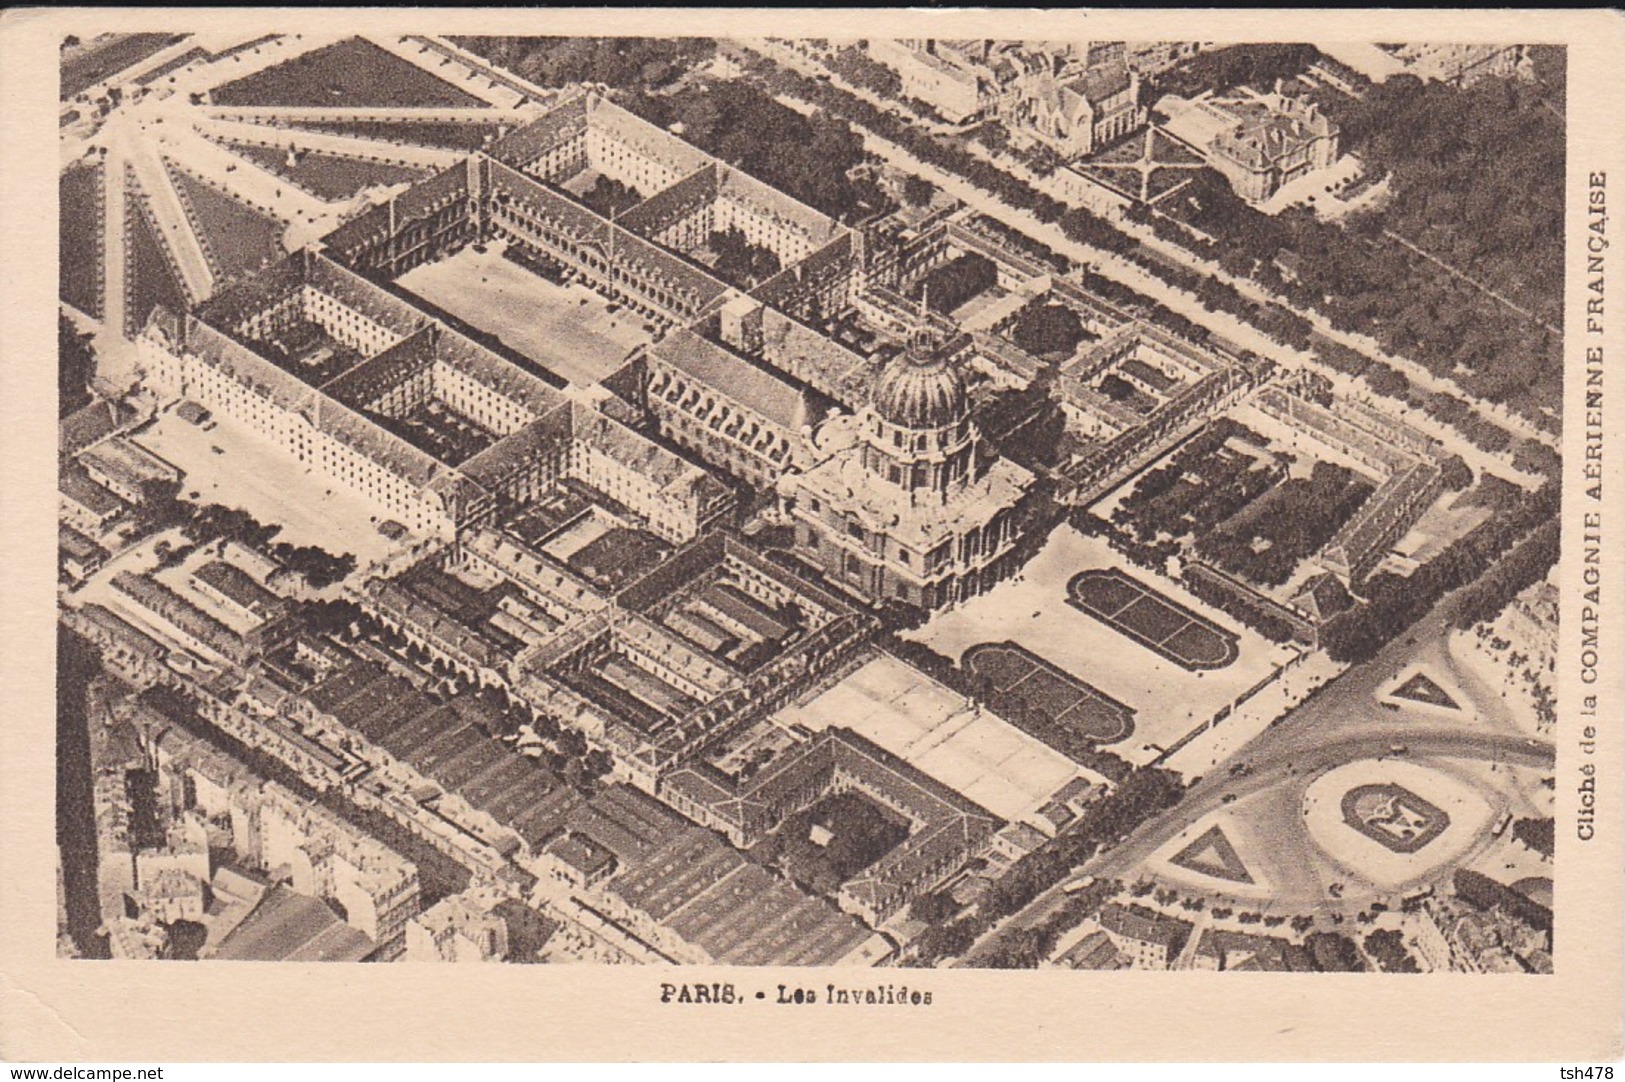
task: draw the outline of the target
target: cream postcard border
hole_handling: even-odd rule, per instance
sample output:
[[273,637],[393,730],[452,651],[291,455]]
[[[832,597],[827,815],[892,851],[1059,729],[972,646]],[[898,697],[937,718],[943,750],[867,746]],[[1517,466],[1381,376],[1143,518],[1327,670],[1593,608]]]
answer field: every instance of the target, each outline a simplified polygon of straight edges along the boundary
[[[1484,1060],[1614,1061],[1620,1056],[1622,808],[1624,773],[1625,500],[1621,500],[1625,386],[1605,386],[1625,360],[1625,243],[1607,259],[1606,333],[1584,334],[1587,178],[1605,172],[1609,208],[1625,204],[1625,20],[1609,11],[958,11],[854,10],[34,9],[6,11],[0,25],[0,235],[6,238],[0,311],[0,429],[5,475],[0,523],[0,627],[0,1060],[22,1061],[1037,1060],[1115,1061]],[[1542,977],[887,970],[885,980],[932,990],[930,1008],[678,1007],[657,1002],[668,967],[422,967],[84,962],[54,958],[54,597],[56,216],[58,40],[67,33],[191,28],[230,20],[263,32],[397,29],[466,33],[852,37],[866,35],[1114,40],[1551,42],[1568,45],[1568,172],[1567,183],[1565,511],[1558,743],[1555,975]],[[1579,686],[1580,527],[1586,511],[1601,511],[1603,546],[1599,683]],[[1603,505],[1582,493],[1585,348],[1604,346]],[[1589,843],[1575,840],[1581,694],[1597,694],[1597,834]],[[691,970],[683,979],[742,981],[755,988],[820,979],[809,970]]]

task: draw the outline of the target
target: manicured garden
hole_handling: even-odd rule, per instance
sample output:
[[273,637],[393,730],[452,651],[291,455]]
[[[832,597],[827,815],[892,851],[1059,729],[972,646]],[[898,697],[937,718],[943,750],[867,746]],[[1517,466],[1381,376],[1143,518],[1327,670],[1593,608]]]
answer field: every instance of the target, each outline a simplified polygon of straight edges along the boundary
[[242,203],[223,191],[181,170],[172,169],[170,175],[188,215],[190,223],[216,276],[221,279],[232,279],[260,268],[282,256],[283,223]]
[[353,38],[309,52],[217,88],[210,95],[215,104],[239,106],[323,107],[332,106],[425,107],[481,107],[487,103],[364,39]]
[[61,172],[59,182],[59,294],[61,300],[98,319],[102,315],[103,261],[103,243],[102,168],[97,165],[74,165]]
[[425,171],[410,167],[310,151],[300,151],[291,165],[285,149],[233,144],[232,151],[324,201],[335,202],[347,199],[368,188],[415,181],[425,176]]

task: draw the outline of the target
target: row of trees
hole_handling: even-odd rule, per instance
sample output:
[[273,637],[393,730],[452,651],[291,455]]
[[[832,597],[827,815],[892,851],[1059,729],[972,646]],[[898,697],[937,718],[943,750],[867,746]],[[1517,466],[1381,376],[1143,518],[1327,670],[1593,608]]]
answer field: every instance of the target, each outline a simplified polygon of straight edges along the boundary
[[[1305,318],[1279,304],[1254,302],[1245,297],[1237,288],[1205,272],[1167,263],[1156,263],[1152,268],[1158,277],[1196,296],[1206,309],[1229,312],[1299,350],[1310,348],[1314,328]],[[1150,228],[1159,237],[1217,264],[1238,277],[1254,276],[1277,292],[1291,295],[1284,282],[1268,261],[1261,265],[1255,257],[1242,252],[1227,241],[1217,242],[1182,226],[1177,220],[1138,204],[1131,204],[1125,213],[1128,218]],[[1179,194],[1180,205],[1208,210],[1211,199],[1240,208],[1240,212],[1259,214],[1232,193],[1223,177],[1208,170],[1192,172],[1190,182]],[[1207,230],[1206,216],[1187,210],[1184,216],[1196,218],[1201,229]],[[1269,272],[1261,272],[1261,266],[1270,266]],[[1275,220],[1260,214],[1267,222]]]
[[853,85],[869,90],[889,100],[899,100],[903,97],[901,77],[891,67],[873,60],[861,46],[849,46],[834,53],[826,62],[831,71]]
[[1236,45],[1199,53],[1158,74],[1151,79],[1145,95],[1147,100],[1155,101],[1168,94],[1190,97],[1205,91],[1223,92],[1240,86],[1250,86],[1262,92],[1270,91],[1277,80],[1292,80],[1311,65],[1324,59],[1315,46],[1298,43],[1256,43]]
[[1084,327],[1081,319],[1073,309],[1065,305],[1051,303],[1030,306],[1016,322],[1009,335],[1013,342],[1028,353],[1046,360],[1060,361],[1070,357],[1080,342],[1094,337]]
[[1078,273],[1078,280],[1089,292],[1130,313],[1139,315],[1194,343],[1205,344],[1211,336],[1205,327],[1114,280],[1085,268]]
[[1367,579],[1361,590],[1368,603],[1336,617],[1322,631],[1321,642],[1335,660],[1358,663],[1369,659],[1434,607],[1448,593],[1481,579],[1512,546],[1538,527],[1556,519],[1560,506],[1560,487],[1554,482],[1548,482],[1534,493],[1512,502],[1510,506],[1446,547],[1440,554],[1407,576],[1384,572]]
[[601,216],[613,218],[641,202],[643,198],[638,190],[614,178],[604,175],[599,175],[590,189],[581,196],[581,201]]
[[1550,908],[1534,901],[1520,891],[1478,872],[1467,869],[1457,869],[1454,874],[1453,887],[1458,897],[1483,910],[1497,910],[1539,931],[1551,931],[1553,914]]
[[[1250,277],[1301,307],[1314,307],[1340,330],[1373,335],[1388,351],[1410,356],[1438,375],[1454,378],[1476,397],[1507,404],[1543,424],[1560,406],[1560,336],[1540,324],[1560,319],[1562,191],[1547,180],[1563,172],[1563,127],[1541,103],[1541,86],[1488,78],[1465,90],[1401,75],[1370,88],[1361,101],[1324,93],[1320,102],[1342,127],[1342,148],[1359,153],[1372,177],[1386,175],[1394,196],[1379,209],[1358,212],[1340,223],[1325,222],[1305,207],[1267,216],[1236,196],[1222,176],[1207,170],[1194,173],[1187,187],[1161,207],[1207,236],[1196,235],[1171,218],[1140,208],[1133,214],[1162,237],[1219,263],[1233,274]],[[1406,240],[1534,314],[1533,320],[1404,246]],[[1227,51],[1198,58],[1175,71],[1184,73]],[[1290,274],[1276,262],[1282,252],[1295,256]]]
[[214,503],[193,503],[179,498],[179,483],[150,480],[142,484],[143,496],[139,511],[141,527],[147,532],[178,527],[195,546],[218,540],[236,542],[248,548],[266,553],[305,579],[312,588],[319,590],[343,580],[356,569],[356,557],[349,553],[335,555],[315,545],[299,545],[277,540],[282,526],[262,523],[245,510]]
[[1520,818],[1513,823],[1512,829],[1513,837],[1532,850],[1550,859],[1555,854],[1555,820],[1549,816],[1540,818]]
[[97,680],[104,668],[99,647],[58,620],[56,627],[55,764],[55,833],[61,863],[62,893],[67,932],[83,958],[109,958],[108,938],[99,932],[102,920],[98,898],[98,844],[93,753],[90,733],[91,715],[99,690]]
[[998,447],[1001,454],[1038,473],[1053,469],[1062,461],[1067,436],[1065,415],[1053,391],[1053,372],[1042,371],[1025,389],[1001,392],[976,407],[976,420],[984,435]]
[[928,966],[963,952],[1000,921],[1026,907],[1044,891],[1059,883],[1103,847],[1117,844],[1144,821],[1176,805],[1185,791],[1179,775],[1154,767],[1135,768],[1106,796],[1086,808],[1073,827],[1017,861],[977,904],[974,911],[950,923],[929,929],[912,944],[909,965]]
[[[1493,454],[1507,449],[1512,443],[1512,436],[1498,424],[1484,417],[1458,396],[1445,392],[1429,392],[1416,387],[1405,375],[1394,368],[1317,336],[1314,349],[1320,359],[1338,370],[1360,377],[1374,393],[1401,401],[1452,428],[1477,447]],[[1547,449],[1535,441],[1522,451],[1525,461],[1519,466],[1537,472],[1547,472],[1551,463],[1541,452]]]
[[[1292,642],[1296,636],[1295,625],[1279,609],[1260,594],[1217,578],[1194,573],[1185,573],[1180,582],[1192,595],[1216,608],[1275,643]],[[1182,555],[1179,543],[1164,537],[1143,542],[1126,531],[1112,529],[1107,523],[1084,508],[1075,508],[1068,519],[1071,525],[1084,535],[1104,538],[1112,549],[1137,566],[1159,575],[1168,573],[1169,561]]]
[[1480,578],[1469,585],[1464,591],[1452,623],[1458,628],[1469,628],[1478,623],[1494,620],[1525,588],[1545,578],[1561,556],[1561,523],[1555,518],[1537,527],[1532,535]]
[[998,239],[1002,246],[1046,266],[1051,270],[1063,274],[1070,273],[1074,265],[1069,258],[1058,253],[1045,244],[995,218],[984,215],[979,215],[969,221],[974,231],[987,234]]
[[1099,880],[1067,897],[1060,907],[1040,922],[1030,927],[1007,929],[991,945],[981,961],[988,969],[1036,969],[1052,954],[1060,939],[1065,933],[1099,911],[1108,900],[1122,888],[1116,880]]
[[684,72],[711,59],[715,52],[715,42],[705,38],[617,38],[516,36],[451,38],[460,46],[529,81],[545,87],[561,87],[578,83],[599,83],[618,88],[658,89],[671,83]]
[[782,104],[750,83],[734,81],[709,83],[669,95],[627,94],[624,105],[646,120],[666,129],[680,123],[684,139],[831,217],[850,222],[870,215],[890,204],[874,181],[854,168],[868,160],[861,137],[840,119],[817,112],[808,117]]

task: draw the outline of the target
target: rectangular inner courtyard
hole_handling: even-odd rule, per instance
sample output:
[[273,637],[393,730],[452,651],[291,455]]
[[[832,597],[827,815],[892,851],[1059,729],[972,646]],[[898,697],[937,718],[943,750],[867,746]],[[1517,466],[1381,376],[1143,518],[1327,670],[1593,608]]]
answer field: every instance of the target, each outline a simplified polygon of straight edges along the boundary
[[628,309],[611,310],[603,297],[578,281],[559,285],[504,257],[500,243],[480,251],[471,245],[444,259],[423,264],[397,279],[399,285],[470,325],[499,337],[503,344],[572,383],[587,384],[599,381],[616,371],[632,351],[652,339],[643,318]]

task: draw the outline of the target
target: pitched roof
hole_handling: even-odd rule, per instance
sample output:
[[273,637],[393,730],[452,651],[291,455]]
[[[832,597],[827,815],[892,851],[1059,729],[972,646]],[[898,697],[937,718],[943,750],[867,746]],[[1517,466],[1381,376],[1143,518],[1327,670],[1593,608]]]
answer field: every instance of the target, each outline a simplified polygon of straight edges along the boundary
[[792,432],[816,423],[823,411],[807,394],[776,374],[689,330],[682,330],[668,336],[649,350],[650,356],[683,372],[720,395]]
[[298,894],[282,886],[272,886],[252,912],[221,943],[213,957],[227,960],[250,961],[360,961],[375,951],[376,944],[361,932],[343,923],[325,903],[317,899]]
[[1100,912],[1097,918],[1099,924],[1108,931],[1121,937],[1162,946],[1171,954],[1177,953],[1184,945],[1193,927],[1191,923],[1159,913],[1139,905],[1124,905],[1110,902]]
[[128,419],[128,414],[113,401],[105,399],[97,399],[68,415],[59,422],[59,452],[65,456],[72,456],[112,434]]

